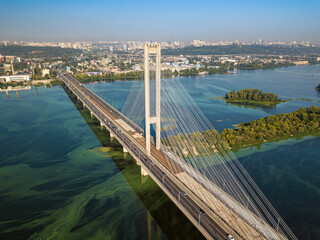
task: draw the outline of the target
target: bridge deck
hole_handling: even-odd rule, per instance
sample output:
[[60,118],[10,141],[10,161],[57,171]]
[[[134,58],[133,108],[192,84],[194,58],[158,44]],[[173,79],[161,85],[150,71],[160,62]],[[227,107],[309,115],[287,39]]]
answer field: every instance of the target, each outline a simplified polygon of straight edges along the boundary
[[210,193],[191,177],[187,173],[183,172],[176,175],[179,179],[187,185],[187,187],[197,194],[197,195],[202,201],[206,202],[211,209],[225,221],[235,230],[239,233],[246,239],[254,239],[261,240],[265,239],[262,235],[250,226],[241,218],[233,212],[214,196]]

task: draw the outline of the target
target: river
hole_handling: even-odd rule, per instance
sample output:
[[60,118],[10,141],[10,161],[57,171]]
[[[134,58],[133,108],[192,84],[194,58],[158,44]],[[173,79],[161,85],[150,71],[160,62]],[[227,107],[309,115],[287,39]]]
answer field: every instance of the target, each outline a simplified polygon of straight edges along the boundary
[[[14,92],[9,92],[9,99],[4,92],[0,94],[0,239],[149,239],[200,239],[201,235],[170,201],[149,177],[139,176],[139,169],[129,155],[122,153],[119,145],[97,126],[88,113],[75,105],[60,86],[49,88],[42,88],[19,91],[19,100]],[[313,65],[266,70],[239,71],[234,75],[215,75],[199,77],[181,77],[180,80],[215,128],[220,131],[225,128],[233,128],[236,124],[279,113],[291,112],[301,107],[320,106],[320,93],[314,89],[320,83],[320,65]],[[302,139],[290,139],[242,149],[235,154],[276,209],[299,239],[320,239],[320,139],[309,136]],[[273,108],[247,107],[229,104],[217,98],[234,89],[238,90],[244,88],[258,88],[263,91],[277,93],[281,99],[292,99]],[[127,81],[90,84],[86,85],[121,111],[133,82]]]

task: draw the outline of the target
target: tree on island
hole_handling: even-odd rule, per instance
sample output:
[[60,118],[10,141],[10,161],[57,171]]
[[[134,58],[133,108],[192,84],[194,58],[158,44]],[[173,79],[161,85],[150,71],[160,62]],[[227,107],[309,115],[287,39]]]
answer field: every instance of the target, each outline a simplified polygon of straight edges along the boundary
[[320,91],[320,82],[319,85],[315,88]]
[[282,101],[282,100],[277,97],[279,96],[273,93],[264,93],[258,89],[254,89],[246,88],[248,89],[243,89],[236,92],[234,90],[228,93],[227,93],[225,97],[227,102],[233,102],[236,100],[254,101],[261,102],[271,102],[278,103]]

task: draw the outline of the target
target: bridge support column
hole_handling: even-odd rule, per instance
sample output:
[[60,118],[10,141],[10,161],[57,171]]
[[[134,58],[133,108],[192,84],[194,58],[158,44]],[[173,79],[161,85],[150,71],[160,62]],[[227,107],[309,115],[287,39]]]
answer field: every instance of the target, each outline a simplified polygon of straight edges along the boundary
[[161,134],[160,136],[161,125],[160,127],[161,122],[161,118],[160,114],[161,110],[161,59],[161,53],[160,44],[157,44],[156,49],[156,147],[159,151],[161,143],[160,140]]
[[100,122],[100,126],[101,130],[102,130],[104,126],[102,122]]
[[149,67],[149,45],[147,44],[145,44],[144,49],[144,75],[145,95],[145,129],[146,149],[149,155],[150,153],[150,99],[149,74],[150,76]]
[[123,149],[123,153],[128,153],[128,151],[124,146]]
[[110,137],[112,138],[116,137],[112,134],[114,133],[108,132],[110,133]]
[[141,165],[141,175],[144,176],[148,176],[149,175],[147,171],[145,171],[145,170]]

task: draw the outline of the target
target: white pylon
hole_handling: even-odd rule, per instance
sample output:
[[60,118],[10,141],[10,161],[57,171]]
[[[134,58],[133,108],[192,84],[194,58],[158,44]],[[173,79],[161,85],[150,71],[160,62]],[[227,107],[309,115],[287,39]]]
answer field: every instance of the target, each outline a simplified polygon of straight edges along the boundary
[[[156,44],[155,47],[151,47],[147,42],[144,46],[144,71],[145,93],[145,129],[146,149],[149,155],[150,153],[150,124],[155,123],[156,125],[156,149],[160,149],[161,144],[160,140],[161,118],[161,74],[161,49],[160,44]],[[156,117],[150,117],[150,85],[149,62],[149,54],[155,54],[156,58],[156,69],[155,73],[156,77]]]

